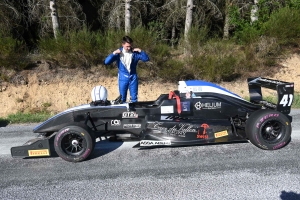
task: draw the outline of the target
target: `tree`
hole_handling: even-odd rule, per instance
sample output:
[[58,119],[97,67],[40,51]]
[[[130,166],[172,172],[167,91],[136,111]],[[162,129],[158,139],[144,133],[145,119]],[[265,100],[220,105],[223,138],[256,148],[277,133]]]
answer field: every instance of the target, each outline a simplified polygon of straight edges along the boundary
[[185,27],[184,36],[187,41],[189,31],[190,31],[192,24],[193,9],[194,5],[193,4],[193,0],[187,0],[186,12]]
[[3,35],[1,36],[13,34],[12,33],[12,31],[19,26],[23,17],[22,13],[21,13],[19,8],[15,5],[17,5],[15,1],[2,0],[0,3],[0,19],[1,17],[0,26],[0,33]]
[[51,14],[53,29],[54,37],[57,38],[57,36],[59,29],[59,20],[57,11],[56,6],[56,0],[50,0],[50,4]]
[[130,9],[131,5],[130,4],[131,0],[125,0],[125,34],[126,34],[130,33],[131,29],[131,20],[130,22],[131,14]]
[[223,39],[225,39],[225,40],[229,38],[229,30],[234,28],[234,20],[231,15],[235,15],[237,14],[242,20],[245,16],[248,17],[250,16],[248,14],[250,10],[250,6],[252,2],[251,0],[226,0],[225,3],[225,14],[224,12],[225,18],[224,22],[223,35]]
[[258,21],[258,7],[257,3],[258,5],[258,0],[254,0],[254,4],[252,5],[251,12],[251,18],[250,16],[251,20],[251,24],[252,24],[257,21]]
[[129,33],[133,27],[141,26],[143,24],[142,19],[144,18],[142,17],[147,15],[149,11],[147,7],[153,7],[152,1],[148,0],[141,1],[139,0],[104,0],[104,1],[100,7],[98,12],[102,19],[99,19],[104,22],[109,29],[113,28],[114,29],[120,30],[120,29],[124,28],[125,32]]
[[[81,5],[78,2],[78,0],[67,0],[63,1],[49,0],[24,0],[23,5],[26,9],[27,15],[27,20],[26,18],[27,23],[32,24],[36,30],[38,36],[43,37],[49,35],[54,35],[55,38],[57,35],[58,28],[61,33],[66,33],[73,30],[77,30],[81,28],[85,25],[86,19],[85,14],[83,13]],[[50,9],[48,8],[50,3]],[[59,12],[59,18],[57,17]]]
[[193,4],[193,0],[187,0],[186,12],[185,27],[184,31],[185,45],[185,55],[189,55],[190,53],[190,46],[188,38],[188,35],[190,31],[192,24],[193,9],[194,5]]
[[[175,39],[175,33],[179,32],[186,34],[192,26],[199,28],[204,27],[210,27],[215,24],[215,21],[220,21],[223,17],[222,13],[218,7],[216,3],[219,1],[215,0],[192,0],[194,1],[186,0],[166,0],[162,6],[157,8],[158,15],[158,21],[163,23],[167,31],[171,33],[171,42],[178,39],[179,35],[177,35],[177,39]],[[186,26],[186,20],[192,23]],[[193,5],[190,8],[189,5]]]

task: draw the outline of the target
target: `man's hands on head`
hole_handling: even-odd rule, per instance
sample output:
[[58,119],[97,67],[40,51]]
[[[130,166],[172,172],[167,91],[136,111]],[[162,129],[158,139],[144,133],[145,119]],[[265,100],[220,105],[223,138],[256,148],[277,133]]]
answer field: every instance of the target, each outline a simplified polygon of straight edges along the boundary
[[113,53],[114,55],[122,53],[121,52],[121,50],[119,49],[115,50]]
[[[119,54],[122,52],[120,51],[122,50],[118,49],[114,51],[113,52],[114,55]],[[135,52],[139,52],[140,54],[141,50],[140,48],[135,48],[131,51]]]
[[133,52],[139,52],[140,54],[141,50],[140,48],[135,48],[134,47]]

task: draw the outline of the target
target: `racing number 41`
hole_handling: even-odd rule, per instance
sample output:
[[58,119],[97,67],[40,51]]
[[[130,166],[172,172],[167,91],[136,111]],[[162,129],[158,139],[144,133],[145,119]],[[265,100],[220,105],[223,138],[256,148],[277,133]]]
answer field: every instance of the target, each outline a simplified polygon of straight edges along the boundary
[[284,107],[288,105],[288,106],[292,106],[291,105],[293,101],[293,94],[287,94],[283,95],[283,96],[279,104],[283,106]]

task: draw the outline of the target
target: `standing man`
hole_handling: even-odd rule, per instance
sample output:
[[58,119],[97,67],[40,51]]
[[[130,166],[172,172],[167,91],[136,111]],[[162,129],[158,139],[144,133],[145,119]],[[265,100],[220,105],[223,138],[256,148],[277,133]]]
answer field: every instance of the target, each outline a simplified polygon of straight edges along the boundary
[[137,102],[138,90],[138,79],[136,69],[139,60],[141,60],[145,62],[149,61],[149,58],[147,54],[139,48],[133,48],[132,46],[133,40],[128,36],[124,36],[122,40],[122,47],[116,50],[105,59],[105,65],[108,65],[116,61],[118,69],[118,76],[119,90],[120,94],[122,97],[122,102],[126,102],[127,90],[129,89],[132,103],[133,102]]

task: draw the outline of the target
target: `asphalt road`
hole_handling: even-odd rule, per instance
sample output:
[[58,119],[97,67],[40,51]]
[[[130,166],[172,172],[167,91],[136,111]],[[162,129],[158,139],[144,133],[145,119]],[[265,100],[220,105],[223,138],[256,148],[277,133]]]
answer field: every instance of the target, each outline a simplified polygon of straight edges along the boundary
[[292,140],[288,146],[276,151],[268,151],[262,150],[249,143],[239,143],[171,148],[159,148],[143,150],[133,147],[139,142],[115,142],[101,141],[97,142],[95,150],[89,160],[79,163],[69,163],[56,156],[49,158],[28,159],[12,158],[10,154],[10,147],[24,144],[28,140],[37,136],[31,131],[36,124],[26,125],[12,125],[0,128],[0,199],[141,199],[241,199],[300,200],[300,163],[299,159],[300,151],[300,110],[293,110],[292,114],[294,118],[292,136]]

